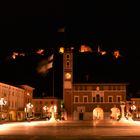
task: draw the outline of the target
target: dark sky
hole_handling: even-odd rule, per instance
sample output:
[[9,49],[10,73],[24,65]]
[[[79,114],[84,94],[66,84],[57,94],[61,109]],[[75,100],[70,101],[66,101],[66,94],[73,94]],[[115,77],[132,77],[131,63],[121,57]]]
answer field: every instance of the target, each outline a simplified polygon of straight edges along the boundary
[[[115,49],[119,49],[124,57],[125,64],[120,61],[121,65],[118,70],[123,69],[126,74],[125,76],[127,81],[134,85],[138,88],[140,76],[139,75],[139,56],[140,58],[139,51],[139,36],[140,31],[139,22],[139,8],[137,3],[125,1],[103,1],[105,2],[99,0],[92,3],[88,2],[66,3],[64,1],[50,2],[46,3],[48,4],[35,3],[32,5],[33,9],[30,8],[30,6],[18,8],[19,12],[13,13],[9,15],[5,14],[4,16],[1,16],[0,29],[1,38],[0,39],[0,53],[1,77],[1,81],[14,83],[25,82],[29,83],[36,86],[36,88],[41,89],[41,92],[45,91],[45,81],[47,84],[47,77],[41,77],[36,74],[35,68],[40,58],[34,55],[35,50],[39,48],[44,48],[48,51],[48,48],[57,48],[60,46],[73,46],[77,49],[81,44],[85,44],[90,45],[94,50],[99,44],[102,49],[110,51]],[[30,54],[27,58],[21,58],[15,62],[9,62],[8,57],[14,51],[26,52]],[[57,30],[62,27],[65,27],[65,33],[58,33]],[[60,62],[57,62],[58,67]]]

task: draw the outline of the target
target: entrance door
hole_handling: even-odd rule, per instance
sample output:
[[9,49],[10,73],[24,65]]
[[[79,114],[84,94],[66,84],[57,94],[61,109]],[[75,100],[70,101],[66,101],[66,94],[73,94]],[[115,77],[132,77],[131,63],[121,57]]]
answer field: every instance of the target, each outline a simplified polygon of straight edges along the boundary
[[83,112],[80,112],[79,115],[79,120],[83,120]]

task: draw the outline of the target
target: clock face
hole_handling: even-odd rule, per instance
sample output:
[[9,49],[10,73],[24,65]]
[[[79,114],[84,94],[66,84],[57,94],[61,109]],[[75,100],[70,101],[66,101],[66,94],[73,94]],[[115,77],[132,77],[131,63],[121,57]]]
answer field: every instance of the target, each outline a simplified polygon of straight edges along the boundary
[[66,79],[70,79],[71,78],[71,74],[70,73],[66,73],[65,76]]

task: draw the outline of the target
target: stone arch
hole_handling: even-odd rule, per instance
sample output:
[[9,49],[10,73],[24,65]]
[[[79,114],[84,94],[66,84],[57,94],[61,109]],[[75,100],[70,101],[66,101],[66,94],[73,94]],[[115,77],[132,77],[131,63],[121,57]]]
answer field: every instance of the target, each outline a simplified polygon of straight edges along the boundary
[[93,111],[93,120],[98,119],[99,120],[103,120],[104,116],[104,112],[102,108],[98,107],[96,107]]

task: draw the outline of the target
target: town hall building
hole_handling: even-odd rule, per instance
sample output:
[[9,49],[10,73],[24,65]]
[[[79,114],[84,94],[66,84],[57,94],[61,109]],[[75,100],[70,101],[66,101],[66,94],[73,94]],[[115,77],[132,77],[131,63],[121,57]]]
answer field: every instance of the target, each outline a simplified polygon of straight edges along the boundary
[[108,119],[112,118],[117,120],[120,114],[120,101],[126,101],[126,88],[127,84],[125,83],[98,83],[75,83],[73,80],[73,60],[74,62],[73,54],[73,50],[72,48],[68,48],[64,51],[63,56],[63,97],[65,108],[67,112],[67,119],[70,120],[91,120],[100,119],[98,120]]

